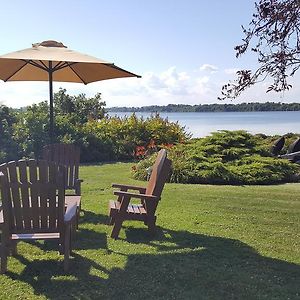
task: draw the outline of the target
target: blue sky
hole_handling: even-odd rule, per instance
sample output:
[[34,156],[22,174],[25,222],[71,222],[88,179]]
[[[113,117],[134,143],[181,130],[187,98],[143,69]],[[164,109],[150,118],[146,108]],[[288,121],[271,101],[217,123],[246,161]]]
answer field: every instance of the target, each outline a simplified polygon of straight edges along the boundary
[[[225,1],[219,0],[153,0],[149,1],[135,0],[113,0],[109,1],[95,0],[66,0],[38,1],[29,0],[25,1],[4,1],[1,6],[0,17],[1,34],[0,55],[30,47],[32,43],[50,39],[60,41],[73,50],[89,54],[113,63],[132,72],[142,75],[142,79],[129,78],[104,81],[87,85],[64,83],[54,83],[55,92],[61,87],[66,88],[69,94],[85,93],[89,97],[100,91],[108,107],[119,106],[165,105],[171,103],[201,104],[206,103],[217,103],[222,84],[234,77],[233,73],[236,69],[254,67],[256,62],[255,57],[250,54],[240,59],[236,59],[233,47],[241,42],[242,34],[241,25],[248,25],[254,10],[254,1],[229,0]],[[11,83],[0,81],[0,101],[9,106],[18,107],[48,99],[48,83],[27,82]],[[265,94],[266,81],[249,90],[234,102],[267,101],[280,101],[285,102],[298,101],[300,92],[296,85],[290,92],[282,94]]]

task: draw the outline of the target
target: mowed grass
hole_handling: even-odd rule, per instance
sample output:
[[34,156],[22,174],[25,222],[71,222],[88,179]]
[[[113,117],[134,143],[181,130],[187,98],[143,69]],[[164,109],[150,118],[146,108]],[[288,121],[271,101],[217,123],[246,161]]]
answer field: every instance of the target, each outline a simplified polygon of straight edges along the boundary
[[56,245],[49,242],[19,243],[17,257],[9,257],[8,274],[0,276],[0,299],[300,299],[300,184],[290,184],[271,186],[222,186],[167,184],[158,207],[157,216],[158,231],[155,237],[148,236],[146,228],[142,222],[125,222],[118,241],[110,238],[110,228],[107,224],[108,200],[112,198],[111,182],[146,185],[130,178],[131,163],[117,163],[81,167],[81,176],[84,180],[82,191],[82,214],[69,273],[63,273],[62,258],[58,253]]

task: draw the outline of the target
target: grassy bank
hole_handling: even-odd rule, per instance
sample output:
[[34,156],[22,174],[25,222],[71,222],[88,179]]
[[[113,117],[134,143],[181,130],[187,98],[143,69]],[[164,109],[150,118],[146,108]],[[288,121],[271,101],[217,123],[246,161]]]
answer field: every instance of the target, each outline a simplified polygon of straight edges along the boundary
[[8,274],[0,276],[0,299],[180,299],[300,299],[300,184],[291,184],[271,186],[222,186],[167,184],[161,201],[158,208],[158,222],[159,228],[155,238],[149,238],[146,229],[142,223],[134,222],[126,222],[118,241],[112,240],[109,236],[111,228],[107,225],[107,204],[112,195],[111,182],[139,184],[146,184],[129,178],[131,164],[120,163],[81,167],[81,176],[84,180],[82,205],[83,212],[75,245],[75,255],[71,263],[70,273],[64,274],[62,266],[62,257],[58,256],[56,245],[49,243],[19,243],[19,255],[9,259]]

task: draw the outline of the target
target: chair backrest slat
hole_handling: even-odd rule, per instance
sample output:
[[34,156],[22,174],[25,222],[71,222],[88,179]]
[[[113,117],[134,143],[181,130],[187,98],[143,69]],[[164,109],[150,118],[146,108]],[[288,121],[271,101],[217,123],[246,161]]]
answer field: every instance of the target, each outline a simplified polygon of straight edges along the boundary
[[167,172],[167,176],[168,174],[169,170],[167,170],[166,169],[167,153],[165,149],[161,149],[158,153],[156,160],[152,168],[151,175],[148,182],[146,190],[146,194],[154,195],[158,197],[160,197],[165,181],[168,178],[165,178],[166,176],[162,176]]
[[43,183],[46,182],[47,182],[48,178],[48,172],[47,165],[46,161],[43,160],[39,162],[39,181]]
[[29,169],[30,182],[34,183],[37,182],[38,179],[37,174],[37,162],[38,161],[31,159],[27,162]]
[[21,197],[18,182],[17,170],[17,166],[15,161],[13,161],[8,163],[9,180],[11,184],[10,187],[10,191],[12,207],[12,216],[14,220],[14,223],[17,229],[20,230],[23,228],[23,218],[21,208]]
[[52,144],[46,145],[43,149],[43,159],[49,161],[53,161],[66,167],[65,184],[65,189],[74,189],[76,181],[79,177],[80,150],[80,148],[72,144]]
[[[54,228],[57,226],[58,212],[59,208],[56,206],[59,205],[58,199],[57,201],[49,201],[48,203],[47,212],[47,216],[49,223],[49,228]],[[49,199],[55,199],[56,197],[56,189],[54,188],[50,189],[49,189],[48,193]]]
[[53,162],[26,160],[18,161],[0,165],[1,178],[1,192],[3,204],[3,214],[5,226],[8,226],[10,232],[15,233],[52,232],[60,232],[62,229],[64,210],[64,166],[58,166]]
[[75,162],[75,156],[74,147],[70,147],[66,148],[66,151],[68,159],[65,164],[69,166],[68,169],[69,176],[68,177],[68,186],[74,186],[74,180],[75,172],[74,174]]
[[19,170],[20,182],[25,184],[21,184],[20,189],[21,187],[22,203],[22,210],[23,214],[24,228],[31,228],[32,226],[31,219],[32,221],[32,216],[30,206],[30,198],[28,188],[24,185],[28,182],[28,178],[26,160],[21,160],[18,162]]
[[156,201],[144,201],[143,204],[144,205],[147,212],[147,213],[154,214],[164,186],[168,178],[171,167],[171,162],[167,157],[167,152],[165,149],[161,149],[158,154],[155,162],[152,168],[152,170],[150,178],[148,184],[146,188],[146,194],[153,195],[157,197],[159,199]]
[[[48,199],[50,200],[48,197],[49,190],[47,190],[45,186],[43,189],[43,184],[39,185],[38,186],[38,190],[40,199],[39,200],[40,219],[41,225],[40,223],[41,228],[47,228],[47,211]],[[42,172],[43,174],[44,169],[42,166]],[[42,177],[44,180],[43,176],[42,174]],[[56,201],[55,199],[54,201]]]
[[[37,189],[37,182],[36,180],[33,184],[34,186],[31,190],[30,198],[31,202],[31,208],[32,224],[32,228],[39,228],[40,224],[39,211],[39,193]],[[36,185],[36,189],[35,187]]]

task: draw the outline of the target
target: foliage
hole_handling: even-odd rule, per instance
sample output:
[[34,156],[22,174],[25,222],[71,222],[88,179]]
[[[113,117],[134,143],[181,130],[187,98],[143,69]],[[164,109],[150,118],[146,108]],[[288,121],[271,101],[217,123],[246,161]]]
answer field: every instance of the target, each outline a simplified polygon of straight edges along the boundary
[[[182,183],[198,183],[221,184],[271,184],[283,182],[292,182],[298,180],[300,170],[298,165],[293,164],[286,160],[270,157],[270,141],[265,139],[260,135],[252,135],[244,131],[220,131],[214,133],[210,136],[200,139],[196,139],[189,143],[173,146],[168,152],[168,156],[172,161],[172,173],[170,179],[171,182]],[[146,180],[147,176],[147,170],[153,163],[155,156],[154,155],[137,164],[133,171],[134,178]]]
[[89,154],[91,161],[110,160],[125,160],[134,158],[142,154],[140,151],[137,155],[137,149],[152,149],[152,147],[159,148],[163,145],[168,144],[175,144],[181,141],[186,141],[190,136],[185,132],[184,128],[177,123],[162,118],[157,114],[145,119],[143,118],[138,118],[134,113],[131,116],[122,118],[116,117],[107,117],[97,121],[90,121],[86,123],[83,129],[84,135],[86,138],[87,146],[83,150],[84,153]]
[[42,148],[45,144],[49,143],[49,137],[48,132],[49,128],[49,124],[48,105],[46,101],[38,104],[34,104],[27,107],[26,111],[18,113],[18,121],[14,124],[15,140],[20,146],[22,150],[22,156],[29,157],[34,157],[40,152]]
[[103,118],[105,114],[105,102],[101,101],[101,93],[97,93],[94,97],[90,98],[86,98],[86,94],[80,94],[77,96],[71,96],[67,94],[65,89],[60,89],[59,92],[55,93],[54,96],[55,109],[56,115],[66,115],[71,118],[72,122],[75,123],[83,124],[90,120],[98,120]]
[[287,80],[288,76],[293,76],[300,66],[299,44],[300,24],[300,7],[299,0],[260,0],[255,6],[255,12],[251,21],[248,29],[243,27],[244,36],[242,44],[235,47],[236,55],[238,57],[242,55],[249,49],[257,55],[257,60],[260,65],[258,69],[253,72],[250,70],[241,70],[237,72],[237,80],[223,86],[221,99],[236,97],[247,88],[259,81],[263,80],[267,77],[273,78],[273,83],[268,87],[267,92],[272,91],[281,91],[290,89],[291,87]]
[[[86,140],[82,130],[83,126],[91,120],[98,120],[104,117],[105,109],[104,111],[105,102],[101,102],[101,97],[100,92],[91,98],[87,98],[83,93],[78,96],[71,96],[67,94],[65,89],[61,89],[54,94],[55,110],[55,119],[54,130],[55,142],[74,143],[81,146],[85,144]],[[50,142],[49,137],[49,106],[46,101],[28,106],[24,111],[16,112],[17,120],[14,126],[14,140],[19,145],[22,150],[19,155],[15,155],[14,159],[22,157],[39,157],[43,146]]]
[[[55,123],[54,130],[55,142],[72,143],[79,145],[81,149],[81,158],[82,162],[87,162],[121,160],[127,160],[142,155],[141,151],[138,156],[136,149],[148,149],[148,153],[152,147],[156,149],[165,144],[174,144],[187,139],[190,137],[180,125],[162,118],[157,114],[145,119],[139,118],[135,115],[123,118],[113,117],[109,117],[105,115],[104,107],[105,103],[101,101],[100,93],[91,98],[86,98],[84,94],[77,96],[71,96],[66,93],[66,90],[61,89],[54,95],[55,107]],[[14,151],[10,151],[12,158],[17,159],[23,157],[40,157],[42,148],[45,144],[49,143],[49,138],[48,134],[49,126],[49,117],[48,115],[49,107],[47,102],[42,102],[27,107],[24,111],[15,112],[15,119],[10,124],[8,136],[14,143],[7,142],[6,144],[17,149]],[[7,156],[7,152],[3,142],[1,152],[2,160],[6,160]]]
[[18,157],[20,149],[19,150],[19,145],[17,143],[14,139],[14,134],[13,125],[16,121],[16,115],[13,111],[13,110],[3,105],[0,105],[0,163],[7,161],[12,160],[16,157]]

